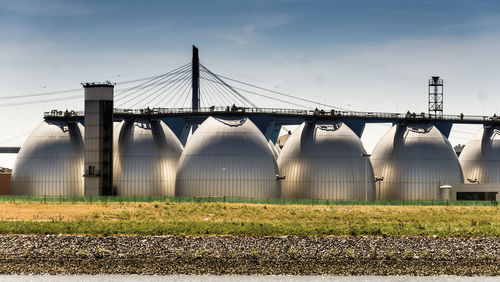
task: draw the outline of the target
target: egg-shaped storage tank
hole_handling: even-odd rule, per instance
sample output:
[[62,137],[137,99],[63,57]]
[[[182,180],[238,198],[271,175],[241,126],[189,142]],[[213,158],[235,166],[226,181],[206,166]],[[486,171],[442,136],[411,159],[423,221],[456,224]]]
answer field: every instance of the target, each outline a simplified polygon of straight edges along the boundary
[[179,140],[163,121],[140,118],[130,120],[124,120],[115,128],[114,145],[114,188],[117,195],[128,196],[174,196],[175,188],[175,180],[179,158],[182,152],[182,146]]
[[383,177],[383,181],[377,183],[378,198],[385,200],[438,200],[440,194],[439,187],[445,184],[452,185],[456,183],[463,183],[462,171],[459,162],[453,149],[446,137],[432,124],[402,124],[394,125],[381,139],[376,146],[371,157],[375,177]]
[[341,122],[305,122],[293,132],[284,146],[278,158],[278,165],[281,176],[285,177],[281,182],[283,198],[307,198],[314,199],[345,200],[349,199],[358,200],[375,200],[375,187],[372,166],[360,140],[350,128]]
[[35,129],[22,146],[13,169],[11,187],[12,194],[17,195],[48,195],[79,196],[83,195],[84,146],[82,136],[84,131],[83,126],[79,123],[62,120],[45,120]]
[[471,182],[485,184],[500,184],[500,126],[485,126],[476,132],[471,140],[467,142],[467,143],[460,155],[459,159],[462,169],[465,183]]
[[176,196],[220,196],[258,198],[280,198],[280,186],[276,176],[278,172],[276,161],[270,148],[262,133],[247,117],[227,118],[209,117],[202,123],[189,140],[180,158],[176,182]]

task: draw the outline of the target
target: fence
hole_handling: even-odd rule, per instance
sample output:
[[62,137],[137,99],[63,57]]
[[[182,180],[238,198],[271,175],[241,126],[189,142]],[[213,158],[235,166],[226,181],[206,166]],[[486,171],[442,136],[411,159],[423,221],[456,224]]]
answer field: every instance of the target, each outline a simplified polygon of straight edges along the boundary
[[13,195],[0,196],[0,203],[10,202],[11,203],[33,202],[48,203],[103,203],[158,202],[183,203],[246,203],[261,204],[284,205],[379,205],[402,206],[497,206],[497,201],[453,201],[431,200],[416,200],[412,201],[394,200],[378,200],[374,201],[352,200],[327,200],[305,199],[290,199],[274,198],[270,199],[254,198],[232,197],[187,197],[147,196],[89,196],[85,197],[81,196],[35,196]]

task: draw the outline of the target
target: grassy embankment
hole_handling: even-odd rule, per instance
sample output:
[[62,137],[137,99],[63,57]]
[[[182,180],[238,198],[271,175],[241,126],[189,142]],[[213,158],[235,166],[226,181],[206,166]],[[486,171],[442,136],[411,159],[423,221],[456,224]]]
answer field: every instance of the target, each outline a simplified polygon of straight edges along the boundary
[[7,234],[78,234],[101,235],[124,234],[159,235],[165,234],[174,235],[340,235],[434,236],[500,236],[500,208],[483,206],[329,206],[242,204],[208,203],[93,203],[0,203],[0,233]]

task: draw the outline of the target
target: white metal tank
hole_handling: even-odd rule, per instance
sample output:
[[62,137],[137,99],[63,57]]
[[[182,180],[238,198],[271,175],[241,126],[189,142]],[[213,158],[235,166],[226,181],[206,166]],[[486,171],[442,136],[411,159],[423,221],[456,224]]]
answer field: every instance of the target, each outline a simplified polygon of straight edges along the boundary
[[179,158],[182,152],[182,146],[179,140],[163,121],[140,118],[132,120],[124,120],[115,128],[114,145],[114,187],[116,195],[129,196],[174,196],[175,190],[175,180]]
[[383,177],[383,181],[377,183],[378,197],[384,200],[439,200],[439,187],[448,184],[463,183],[463,178],[461,168],[455,153],[449,142],[436,127],[429,123],[421,124],[402,124],[394,125],[381,139],[376,146],[371,156],[375,177]]
[[375,200],[375,189],[372,165],[360,140],[350,128],[341,122],[305,122],[296,129],[286,142],[278,158],[278,166],[280,170],[280,176],[285,177],[281,182],[283,198],[303,198],[339,200],[343,199],[362,200]]
[[176,182],[176,196],[220,196],[258,198],[280,198],[280,186],[277,180],[278,169],[274,155],[263,135],[255,125],[247,117],[224,118],[208,117],[199,127],[189,140],[180,158]]
[[11,190],[13,195],[51,195],[74,196],[83,196],[84,151],[83,138],[84,127],[79,123],[69,122],[65,120],[45,120],[35,129],[22,146],[17,157],[13,170],[12,177],[12,185]]
[[500,184],[500,126],[485,126],[474,134],[471,140],[469,140],[461,153],[459,158],[463,173],[465,183],[498,184]]

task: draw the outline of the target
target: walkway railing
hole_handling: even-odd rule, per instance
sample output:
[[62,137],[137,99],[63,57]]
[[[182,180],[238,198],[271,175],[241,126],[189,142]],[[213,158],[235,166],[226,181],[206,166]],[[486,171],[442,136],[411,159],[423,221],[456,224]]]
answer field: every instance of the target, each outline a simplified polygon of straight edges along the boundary
[[256,114],[269,114],[289,116],[322,116],[341,117],[365,119],[398,120],[412,119],[430,121],[428,120],[439,121],[464,122],[466,121],[483,123],[490,122],[500,122],[499,118],[495,116],[463,115],[464,114],[454,115],[446,115],[437,118],[425,113],[397,113],[375,112],[343,111],[332,110],[326,111],[322,109],[311,110],[301,109],[267,108],[223,107],[210,107],[206,108],[201,108],[197,111],[194,111],[190,108],[174,108],[130,109],[114,109],[115,114],[146,114],[157,115],[180,114],[208,114],[240,113],[245,114],[249,113]]
[[[465,115],[461,114],[457,115],[446,115],[437,118],[426,113],[397,113],[375,112],[344,111],[316,109],[317,110],[297,109],[271,108],[263,108],[227,107],[213,107],[200,108],[198,111],[194,111],[190,108],[162,108],[130,109],[114,108],[114,115],[190,115],[188,114],[196,115],[225,114],[229,113],[236,114],[266,114],[288,116],[292,117],[319,116],[343,118],[354,118],[368,120],[385,120],[389,121],[406,120],[439,121],[450,122],[477,123],[500,122],[499,117],[495,116]],[[80,111],[62,111],[55,110],[43,113],[45,118],[83,117],[84,112]]]

